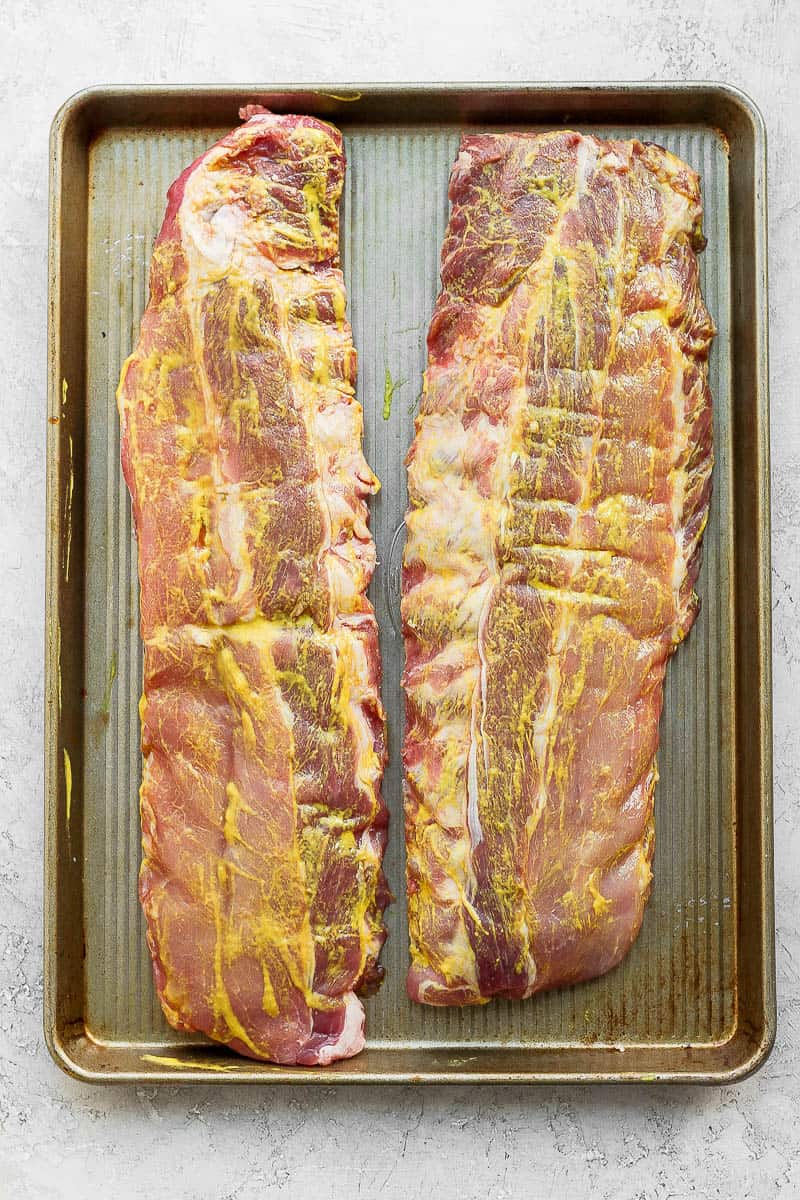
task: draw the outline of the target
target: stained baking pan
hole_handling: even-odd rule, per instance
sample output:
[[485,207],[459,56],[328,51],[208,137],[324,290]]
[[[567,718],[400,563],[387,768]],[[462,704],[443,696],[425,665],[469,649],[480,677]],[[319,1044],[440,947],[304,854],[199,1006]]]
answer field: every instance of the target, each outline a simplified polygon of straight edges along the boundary
[[[772,875],[765,134],[757,109],[738,91],[716,85],[623,85],[608,86],[264,87],[92,89],[64,105],[52,129],[49,369],[45,949],[45,1032],[56,1062],[86,1080],[234,1082],[736,1080],[761,1063],[771,1047],[775,1025]],[[407,504],[403,463],[424,363],[424,336],[437,288],[439,247],[447,216],[447,173],[463,128],[541,128],[565,126],[656,140],[689,161],[703,176],[708,246],[701,263],[705,296],[720,329],[711,360],[717,462],[713,505],[700,584],[704,610],[668,670],[656,808],[655,884],[641,935],[625,962],[606,978],[520,1003],[498,1002],[476,1009],[434,1009],[410,1004],[403,989],[407,960],[401,810],[401,645],[394,624],[398,570],[392,540]],[[368,1048],[357,1058],[323,1069],[283,1068],[242,1060],[200,1039],[178,1035],[165,1024],[156,1000],[137,898],[140,650],[135,549],[128,498],[121,479],[114,393],[121,363],[134,343],[145,300],[150,249],[162,216],[166,187],[194,157],[235,124],[240,103],[329,117],[343,130],[349,166],[342,212],[342,248],[365,416],[367,454],[384,485],[371,510],[380,564],[371,590],[380,624],[392,756],[384,789],[393,816],[386,870],[398,900],[390,911],[384,988],[367,1003]],[[395,387],[389,417],[383,415],[387,370]]]

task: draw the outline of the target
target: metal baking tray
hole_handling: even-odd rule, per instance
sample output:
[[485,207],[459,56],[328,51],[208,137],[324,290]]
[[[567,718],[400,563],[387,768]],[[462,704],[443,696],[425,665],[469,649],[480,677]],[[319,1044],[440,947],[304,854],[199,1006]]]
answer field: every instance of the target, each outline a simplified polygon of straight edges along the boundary
[[[56,1062],[79,1079],[111,1081],[354,1082],[732,1081],[759,1066],[769,1052],[775,1029],[772,869],[765,135],[758,109],[737,90],[716,84],[526,85],[97,88],[77,94],[55,116],[51,142],[45,880],[45,1033]],[[701,260],[704,293],[720,330],[711,359],[717,463],[701,581],[702,615],[668,670],[656,806],[655,883],[641,935],[623,965],[600,980],[519,1003],[501,1001],[476,1009],[437,1009],[410,1004],[404,990],[408,950],[404,903],[400,746],[402,646],[393,622],[398,576],[391,541],[406,508],[404,461],[424,364],[425,334],[437,289],[439,250],[447,216],[447,174],[463,128],[544,128],[564,126],[657,140],[702,172],[708,247]],[[192,159],[237,122],[240,103],[329,117],[344,133],[348,165],[342,215],[342,253],[359,366],[368,458],[384,484],[371,510],[380,563],[371,589],[380,624],[391,755],[384,791],[393,817],[386,866],[397,901],[390,910],[385,985],[367,1004],[368,1047],[360,1056],[324,1069],[278,1067],[249,1061],[167,1027],[155,996],[136,891],[139,856],[139,697],[141,678],[136,561],[128,498],[121,477],[114,393],[122,361],[134,344],[145,300],[151,246],[163,215],[166,187]],[[398,386],[388,421],[383,415],[386,370]]]

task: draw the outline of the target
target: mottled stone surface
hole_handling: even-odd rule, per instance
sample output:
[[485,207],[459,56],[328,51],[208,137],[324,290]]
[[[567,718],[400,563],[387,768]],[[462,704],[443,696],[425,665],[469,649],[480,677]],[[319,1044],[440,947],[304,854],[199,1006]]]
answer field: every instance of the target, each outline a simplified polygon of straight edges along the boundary
[[[800,409],[797,402],[800,338],[795,291],[800,248],[800,163],[796,132],[800,95],[800,21],[794,0],[707,0],[706,4],[576,0],[546,18],[527,0],[459,4],[455,22],[451,6],[423,0],[324,5],[319,0],[165,3],[161,0],[6,1],[0,8],[0,140],[4,173],[0,226],[0,359],[3,369],[0,415],[0,559],[4,576],[0,600],[0,1087],[0,1192],[18,1199],[90,1196],[101,1189],[116,1200],[161,1194],[193,1198],[344,1195],[473,1198],[592,1196],[600,1198],[767,1197],[800,1195],[800,1135],[792,1120],[800,1101],[800,873],[800,753],[793,714],[800,683]],[[445,79],[714,79],[739,84],[760,103],[769,129],[775,695],[775,770],[779,1028],[776,1050],[761,1073],[734,1088],[463,1089],[91,1089],[67,1080],[51,1062],[41,1039],[41,905],[47,132],[52,115],[65,96],[90,83],[287,81],[300,78],[315,81]]]

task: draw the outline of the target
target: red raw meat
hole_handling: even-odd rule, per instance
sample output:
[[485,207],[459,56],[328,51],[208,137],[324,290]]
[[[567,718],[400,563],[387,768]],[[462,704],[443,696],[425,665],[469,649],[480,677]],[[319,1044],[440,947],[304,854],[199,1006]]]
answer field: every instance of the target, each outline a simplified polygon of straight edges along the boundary
[[364,1046],[362,995],[378,987],[387,891],[381,867],[387,816],[380,794],[385,745],[375,616],[365,594],[376,561],[365,498],[379,486],[361,454],[362,412],[354,394],[356,363],[338,255],[338,208],[345,166],[340,132],[313,118],[275,115],[251,106],[242,125],[193,163],[171,187],[165,221],[153,251],[150,298],[137,347],[123,368],[118,395],[124,472],[131,494],[138,538],[144,668],[141,898],[161,1005],[172,1026],[202,1032],[245,1055],[286,1063],[322,1064],[355,1054]]
[[657,743],[666,662],[694,621],[701,538],[708,514],[712,460],[707,358],[714,328],[700,294],[696,253],[703,246],[699,179],[687,165],[658,146],[559,133],[465,135],[450,179],[451,216],[442,251],[442,286],[428,335],[428,366],[416,437],[409,454],[409,493],[402,607],[407,652],[406,812],[412,999],[431,1004],[482,1003],[496,994],[514,998],[600,975],[620,961],[637,935],[650,889]]

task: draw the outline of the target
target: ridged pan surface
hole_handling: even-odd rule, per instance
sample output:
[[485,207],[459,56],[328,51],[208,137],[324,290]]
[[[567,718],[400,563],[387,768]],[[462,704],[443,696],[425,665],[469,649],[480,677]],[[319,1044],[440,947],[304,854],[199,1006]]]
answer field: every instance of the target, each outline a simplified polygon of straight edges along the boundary
[[[414,1073],[465,1066],[481,1076],[481,1062],[525,1064],[529,1051],[579,1054],[604,1045],[617,1057],[602,1069],[624,1068],[624,1051],[659,1046],[668,1072],[670,1047],[723,1045],[732,1037],[737,1017],[736,675],[735,502],[732,456],[731,295],[728,149],[713,128],[641,125],[593,125],[573,115],[570,123],[606,136],[654,139],[701,173],[708,245],[700,260],[703,294],[719,330],[710,361],[716,461],[713,499],[699,583],[702,613],[668,668],[658,764],[654,885],[641,934],[621,967],[602,979],[519,1003],[503,1001],[464,1010],[415,1006],[404,995],[408,953],[405,906],[401,771],[403,649],[398,630],[400,528],[407,501],[404,459],[411,437],[425,359],[425,334],[438,287],[439,251],[448,213],[446,182],[462,128],[459,123],[365,124],[339,116],[348,159],[340,236],[349,310],[359,357],[358,395],[364,407],[366,455],[383,486],[370,511],[380,562],[370,591],[380,625],[390,753],[384,792],[392,816],[386,870],[397,901],[388,911],[389,938],[383,951],[386,983],[366,1004],[368,1048],[361,1078],[391,1077],[396,1051],[413,1051]],[[129,501],[119,466],[119,433],[114,394],[122,362],[135,343],[146,299],[150,250],[163,215],[166,189],[184,167],[227,130],[213,127],[111,127],[100,131],[89,148],[86,303],[85,472],[78,502],[85,521],[83,611],[84,720],[71,819],[83,822],[84,1025],[109,1062],[124,1049],[126,1072],[140,1059],[143,1072],[179,1073],[199,1055],[199,1039],[184,1038],[167,1027],[156,999],[136,889],[140,857],[138,794],[141,770],[138,704],[142,674],[136,558]],[[270,1067],[242,1063],[215,1050],[216,1078],[270,1073]]]

